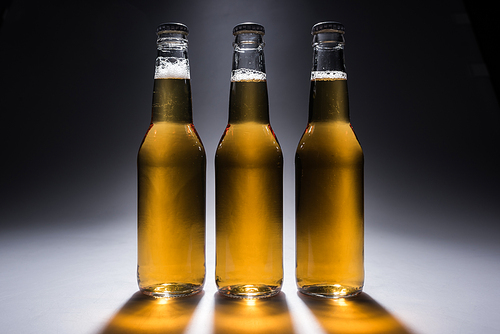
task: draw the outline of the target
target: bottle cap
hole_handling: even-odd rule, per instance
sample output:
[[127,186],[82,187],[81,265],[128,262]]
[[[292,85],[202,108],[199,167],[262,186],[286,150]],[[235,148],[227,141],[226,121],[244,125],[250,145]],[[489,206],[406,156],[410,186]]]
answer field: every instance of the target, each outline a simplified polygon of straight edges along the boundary
[[314,25],[312,28],[311,34],[315,35],[316,34],[322,32],[330,32],[345,33],[345,29],[343,24],[339,22],[333,21],[324,21],[326,22],[321,22]]
[[233,35],[236,35],[240,33],[246,32],[250,32],[259,34],[264,35],[265,31],[264,27],[260,24],[252,22],[245,22],[237,25],[233,28]]
[[181,23],[167,22],[169,23],[164,23],[158,26],[157,31],[156,29],[157,34],[161,32],[177,32],[182,33],[187,35],[189,34],[189,30],[187,26]]

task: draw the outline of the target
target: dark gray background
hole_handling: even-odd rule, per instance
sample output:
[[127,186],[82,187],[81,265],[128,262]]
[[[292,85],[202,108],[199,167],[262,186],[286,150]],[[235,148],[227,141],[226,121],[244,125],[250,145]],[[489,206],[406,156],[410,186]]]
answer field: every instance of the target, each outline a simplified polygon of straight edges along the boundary
[[232,47],[232,26],[243,21],[256,21],[266,26],[265,47],[272,125],[283,148],[285,160],[285,209],[287,226],[293,226],[293,161],[296,145],[306,125],[311,61],[311,25],[322,20],[338,20],[346,25],[346,61],[348,73],[352,123],[364,149],[366,165],[366,223],[377,228],[460,242],[494,242],[498,231],[498,128],[500,115],[497,101],[465,8],[461,0],[411,2],[335,1],[89,1],[55,2],[13,1],[5,12],[0,34],[1,131],[3,151],[0,198],[2,232],[12,229],[33,230],[103,224],[109,219],[123,219],[123,224],[134,224],[136,200],[136,152],[149,123],[155,52],[155,27],[164,21],[178,21],[189,25],[191,73],[195,125],[206,148],[208,160],[208,223],[213,225],[213,158],[216,146],[226,124]]

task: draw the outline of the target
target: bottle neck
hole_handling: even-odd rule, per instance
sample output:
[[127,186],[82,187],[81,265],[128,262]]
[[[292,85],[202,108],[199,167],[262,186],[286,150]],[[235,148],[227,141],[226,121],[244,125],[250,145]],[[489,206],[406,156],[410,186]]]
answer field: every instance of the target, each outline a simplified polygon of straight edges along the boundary
[[265,44],[263,40],[263,36],[261,34],[249,32],[236,34],[233,46],[234,50],[233,55],[233,63],[232,68],[233,72],[240,69],[247,69],[265,73],[264,48]]
[[162,32],[158,34],[157,43],[157,55],[155,67],[155,75],[153,95],[152,114],[152,123],[161,122],[192,123],[192,106],[190,80],[190,73],[188,53],[188,43],[186,34],[177,32]]
[[164,122],[185,123],[189,124],[192,123],[192,105],[190,81],[189,79],[168,78],[160,78],[154,80],[152,111],[152,123]]
[[229,113],[229,123],[236,123],[253,122],[267,124],[269,123],[268,94],[267,89],[264,55],[264,42],[261,33],[243,32],[236,35],[234,45],[231,83]]
[[311,84],[309,114],[309,122],[323,122],[336,121],[349,122],[349,106],[347,86],[347,76],[345,68],[344,55],[344,40],[343,33],[335,32],[322,32],[314,35],[313,40],[313,63],[311,75]]
[[157,34],[157,58],[163,57],[164,58],[173,58],[182,59],[188,62],[188,42],[186,33],[176,32],[171,32],[163,31]]
[[344,58],[344,47],[345,43],[343,34],[336,32],[322,32],[314,35],[312,44],[313,48],[313,64],[312,71],[333,71],[346,72]]

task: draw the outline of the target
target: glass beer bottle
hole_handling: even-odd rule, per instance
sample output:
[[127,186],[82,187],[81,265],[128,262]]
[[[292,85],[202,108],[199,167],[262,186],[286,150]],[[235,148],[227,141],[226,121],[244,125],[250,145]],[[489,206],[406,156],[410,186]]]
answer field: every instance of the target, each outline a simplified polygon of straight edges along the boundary
[[308,125],[298,145],[295,158],[296,170],[296,278],[299,291],[306,294],[332,298],[352,296],[361,292],[364,284],[364,211],[363,178],[363,152],[350,123],[347,87],[347,78],[344,61],[344,26],[336,22],[322,22],[313,26],[313,66],[311,74],[311,84]]
[[155,70],[151,124],[143,140],[138,155],[138,262],[137,275],[139,288],[145,294],[157,297],[173,297],[190,295],[202,291],[205,275],[205,215],[206,159],[204,148],[193,124],[187,35],[189,31],[185,25],[177,23],[167,23],[159,26],[157,30],[157,54]]
[[283,159],[281,149],[269,121],[268,99],[263,47],[264,26],[253,23],[241,23],[232,30],[235,36],[231,82],[228,124],[216,150],[215,162],[216,184],[216,283],[221,294],[238,298],[258,298],[272,296],[280,291],[283,278],[282,250],[283,218]]

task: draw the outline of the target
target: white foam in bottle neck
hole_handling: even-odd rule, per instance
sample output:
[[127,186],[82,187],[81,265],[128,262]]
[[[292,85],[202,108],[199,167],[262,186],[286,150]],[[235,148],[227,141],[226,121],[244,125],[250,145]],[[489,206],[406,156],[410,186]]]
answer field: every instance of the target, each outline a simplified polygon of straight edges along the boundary
[[189,63],[188,59],[172,57],[160,57],[162,56],[156,58],[155,74],[154,79],[165,79],[169,78],[176,79],[190,79],[190,72]]
[[266,73],[257,70],[241,68],[241,69],[234,70],[232,71],[231,80],[232,82],[245,81],[266,81]]
[[312,71],[311,74],[311,80],[319,80],[323,79],[330,80],[346,80],[347,78],[347,73],[342,71]]

